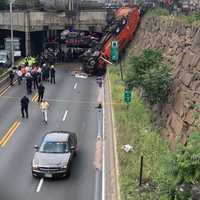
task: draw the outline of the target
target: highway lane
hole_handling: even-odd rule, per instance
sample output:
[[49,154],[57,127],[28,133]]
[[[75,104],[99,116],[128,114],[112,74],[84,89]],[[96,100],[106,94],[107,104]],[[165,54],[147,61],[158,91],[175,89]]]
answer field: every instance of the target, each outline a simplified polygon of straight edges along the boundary
[[[0,127],[1,139],[14,121],[18,120],[20,123],[14,132],[12,136],[4,146],[0,148],[0,188],[1,200],[30,200],[35,199],[61,200],[68,199],[73,200],[94,199],[95,173],[94,159],[95,155],[95,145],[97,133],[97,110],[95,109],[97,97],[97,85],[94,78],[82,79],[73,77],[64,67],[57,68],[56,85],[52,85],[49,83],[45,83],[46,90],[45,97],[50,102],[50,109],[48,115],[48,125],[44,124],[37,102],[31,102],[29,109],[29,119],[21,119],[20,112],[19,101],[25,91],[25,86],[15,86],[9,89],[3,97],[0,97]],[[72,169],[72,174],[69,179],[57,180],[44,180],[44,183],[38,179],[32,178],[31,171],[31,162],[34,152],[33,148],[35,144],[39,144],[45,132],[52,130],[67,130],[76,132],[78,136],[79,150],[78,156],[75,158]],[[33,94],[30,99],[34,96]]]

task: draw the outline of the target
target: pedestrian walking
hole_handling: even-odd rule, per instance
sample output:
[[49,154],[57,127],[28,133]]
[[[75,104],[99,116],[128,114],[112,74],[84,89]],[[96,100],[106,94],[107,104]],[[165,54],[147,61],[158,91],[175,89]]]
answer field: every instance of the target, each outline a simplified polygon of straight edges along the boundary
[[49,103],[44,99],[43,99],[40,105],[40,107],[42,114],[44,118],[45,123],[47,123],[48,119],[47,112],[49,105]]
[[14,74],[13,70],[12,69],[9,73],[10,83],[11,86],[13,86]]
[[45,88],[42,83],[38,86],[38,102],[42,102],[44,94]]
[[54,65],[52,65],[50,69],[50,75],[51,79],[50,80],[51,84],[54,83],[55,85],[55,72]]
[[26,118],[28,118],[28,109],[29,99],[30,98],[26,97],[26,94],[23,98],[22,96],[20,103],[21,103],[21,110],[22,118],[24,118],[25,114],[24,116],[24,111],[26,115]]

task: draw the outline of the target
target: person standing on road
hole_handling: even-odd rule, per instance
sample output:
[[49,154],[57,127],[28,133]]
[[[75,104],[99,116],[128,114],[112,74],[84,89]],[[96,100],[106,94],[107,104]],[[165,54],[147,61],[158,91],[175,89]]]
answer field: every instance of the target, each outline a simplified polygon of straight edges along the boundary
[[28,118],[28,108],[29,100],[27,96],[26,98],[26,94],[23,98],[22,96],[20,103],[21,103],[21,110],[22,118],[24,118],[24,112],[25,110],[26,118]]
[[51,84],[54,83],[55,85],[55,72],[54,65],[52,65],[50,71],[50,75],[51,79],[50,80]]
[[13,70],[12,69],[9,73],[10,83],[11,86],[13,86],[14,74]]
[[38,87],[38,102],[42,102],[44,94],[45,88],[42,84],[42,82]]
[[45,100],[43,99],[40,105],[40,107],[42,114],[43,114],[45,123],[47,123],[48,117],[47,116],[47,112],[49,105],[49,103]]
[[32,71],[33,87],[35,91],[38,87],[38,76],[37,71]]

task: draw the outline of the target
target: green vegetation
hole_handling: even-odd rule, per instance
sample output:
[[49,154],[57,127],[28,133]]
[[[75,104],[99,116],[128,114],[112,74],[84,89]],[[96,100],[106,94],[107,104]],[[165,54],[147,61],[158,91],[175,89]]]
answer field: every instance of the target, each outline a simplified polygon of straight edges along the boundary
[[168,10],[163,8],[153,8],[155,9],[148,10],[147,15],[152,16],[170,16],[170,14]]
[[[173,15],[175,16],[175,20],[178,20],[188,24],[198,23],[199,25],[200,21],[200,12],[196,11],[197,12],[193,12],[187,15],[183,13],[178,13],[177,15]],[[156,9],[152,9],[147,12],[147,15],[150,16],[158,16],[169,17],[171,15],[169,11],[167,9],[161,8],[154,8]]]
[[142,54],[143,55],[137,56],[133,56],[130,61],[130,64],[127,71],[126,76],[126,83],[130,88],[137,87],[142,87],[144,90],[148,99],[151,104],[155,104],[161,102],[165,100],[168,93],[169,86],[172,78],[170,71],[170,69],[167,65],[163,63],[163,57],[161,52],[157,50],[149,49],[145,49]]
[[198,22],[196,23],[200,23],[200,12],[197,12],[197,11],[189,15],[180,15],[179,17],[185,21],[186,22],[190,24]]
[[[112,87],[112,95],[114,112],[116,129],[117,129],[117,145],[120,169],[120,178],[121,200],[191,200],[192,193],[191,190],[194,186],[200,187],[200,147],[200,137],[199,132],[193,133],[188,141],[187,146],[177,145],[177,149],[173,151],[169,150],[167,141],[160,137],[159,131],[155,130],[151,120],[151,112],[150,110],[139,97],[138,90],[134,88],[134,94],[133,101],[130,103],[128,111],[123,97],[125,83],[120,78],[120,74],[118,66],[111,66],[109,69],[109,75]],[[139,187],[139,179],[140,159],[142,154],[144,156],[143,185]],[[126,144],[129,144],[133,146],[133,151],[126,153],[121,147]],[[126,69],[129,69],[129,65]]]
[[[159,135],[153,128],[151,121],[151,113],[149,109],[145,107],[144,103],[142,101],[138,96],[137,91],[134,92],[134,100],[130,104],[128,112],[126,106],[123,102],[124,83],[118,79],[120,79],[117,68],[111,67],[110,70],[110,77],[112,85],[112,90],[113,104],[115,115],[115,119],[117,127],[118,137],[118,150],[120,169],[120,180],[121,192],[122,200],[139,200],[146,199],[151,200],[159,199],[159,189],[157,186],[157,180],[162,180],[164,171],[164,170],[160,168],[160,165],[163,161],[169,152],[167,145],[164,140],[161,139]],[[143,182],[146,187],[141,188],[144,192],[140,192],[140,188],[138,187],[138,183],[140,160],[140,155],[144,155],[144,175]],[[134,150],[131,152],[127,153],[120,148],[125,144],[129,144],[133,146]]]

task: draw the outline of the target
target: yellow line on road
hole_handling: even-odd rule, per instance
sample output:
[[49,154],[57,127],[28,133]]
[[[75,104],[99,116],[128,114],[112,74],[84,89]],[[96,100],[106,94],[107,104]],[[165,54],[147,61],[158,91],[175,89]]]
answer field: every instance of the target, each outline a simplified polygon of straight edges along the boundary
[[17,123],[17,121],[15,121],[11,126],[10,128],[3,137],[0,141],[0,146],[8,136],[9,134],[16,125]]
[[[3,96],[9,89],[10,88],[12,87],[10,86],[11,85],[7,86],[0,91],[0,96]],[[13,86],[17,81],[16,79],[13,83]]]
[[1,143],[1,147],[4,147],[13,135],[17,129],[20,125],[21,123],[18,121],[16,121],[7,132],[3,138],[2,139],[0,143]]

